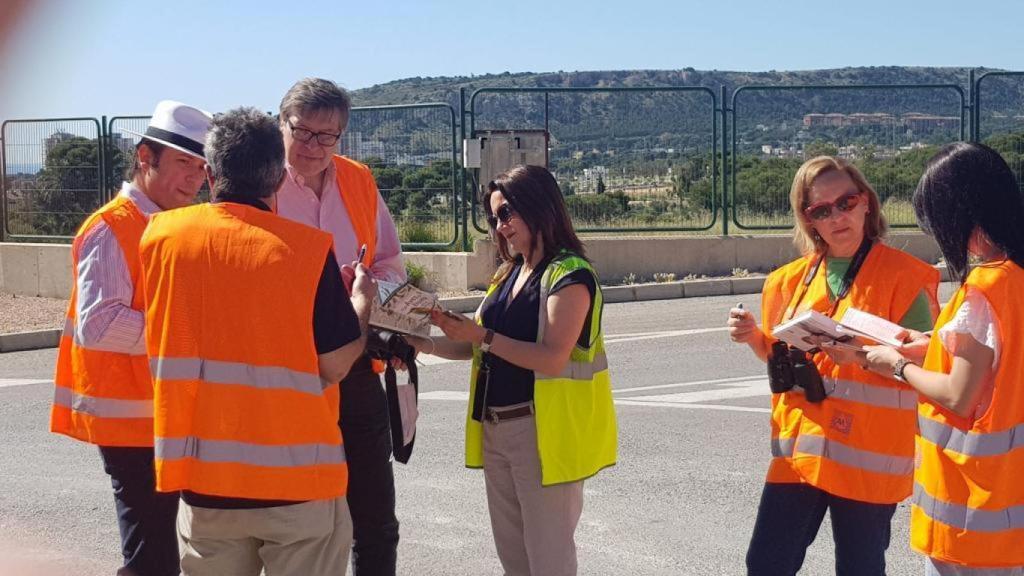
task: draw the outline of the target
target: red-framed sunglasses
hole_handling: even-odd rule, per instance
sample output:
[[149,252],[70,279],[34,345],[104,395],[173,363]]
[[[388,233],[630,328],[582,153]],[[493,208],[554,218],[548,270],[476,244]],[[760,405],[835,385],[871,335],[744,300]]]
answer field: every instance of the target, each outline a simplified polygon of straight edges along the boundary
[[844,195],[833,202],[819,202],[806,207],[803,211],[804,215],[810,220],[821,221],[828,219],[832,214],[833,209],[843,212],[849,212],[859,205],[862,200],[863,192],[857,192]]

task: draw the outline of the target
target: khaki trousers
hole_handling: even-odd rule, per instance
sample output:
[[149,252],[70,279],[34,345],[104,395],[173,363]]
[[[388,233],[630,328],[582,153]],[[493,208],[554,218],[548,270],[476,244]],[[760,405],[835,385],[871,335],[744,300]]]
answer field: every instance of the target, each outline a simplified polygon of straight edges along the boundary
[[574,533],[583,508],[583,481],[544,487],[541,482],[541,468],[538,453],[535,417],[529,416],[496,424],[485,421],[483,443],[485,483],[491,523],[498,555],[506,576],[573,576],[578,572]]
[[266,576],[332,576],[345,574],[352,540],[352,526],[346,497],[270,508],[230,510],[193,507],[181,502],[177,521],[182,571],[186,576],[258,576],[264,568]]

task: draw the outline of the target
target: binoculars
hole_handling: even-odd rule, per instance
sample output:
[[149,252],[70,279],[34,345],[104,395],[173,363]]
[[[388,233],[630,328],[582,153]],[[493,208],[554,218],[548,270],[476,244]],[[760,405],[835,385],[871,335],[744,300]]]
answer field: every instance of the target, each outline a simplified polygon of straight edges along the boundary
[[821,403],[827,396],[820,373],[809,354],[797,348],[793,348],[781,341],[777,341],[772,344],[771,353],[767,363],[770,389],[774,393],[781,393],[789,391],[796,387],[800,387],[808,401],[814,403]]

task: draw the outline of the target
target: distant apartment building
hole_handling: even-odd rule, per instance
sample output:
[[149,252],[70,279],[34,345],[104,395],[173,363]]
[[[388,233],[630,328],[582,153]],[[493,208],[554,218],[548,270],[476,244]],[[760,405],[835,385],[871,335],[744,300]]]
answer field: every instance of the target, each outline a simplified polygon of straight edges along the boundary
[[62,143],[69,141],[75,138],[75,135],[61,130],[59,130],[43,140],[44,147],[43,152],[42,164],[46,165],[46,159],[53,150],[55,148]]
[[359,131],[347,132],[339,142],[339,148],[340,154],[358,159],[365,159],[371,157],[387,158],[387,150],[384,142],[377,140],[369,140],[365,139],[362,132]]
[[957,127],[960,121],[959,116],[944,116],[912,112],[903,114],[898,117],[888,113],[874,112],[876,113],[854,113],[850,114],[832,113],[814,113],[804,114],[803,123],[804,128],[825,127],[872,126],[901,126],[918,132]]
[[576,188],[577,193],[582,194],[592,194],[597,193],[598,182],[603,181],[607,186],[608,182],[608,169],[604,166],[596,166],[589,168],[584,168],[581,173],[576,178],[577,183]]

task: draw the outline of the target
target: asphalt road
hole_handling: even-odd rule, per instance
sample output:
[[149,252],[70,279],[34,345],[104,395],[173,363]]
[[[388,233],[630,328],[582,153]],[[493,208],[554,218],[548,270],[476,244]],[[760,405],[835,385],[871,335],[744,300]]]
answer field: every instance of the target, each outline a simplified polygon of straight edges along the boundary
[[[619,418],[619,464],[586,482],[584,512],[577,533],[581,575],[743,575],[744,558],[769,457],[768,392],[763,366],[748,350],[730,343],[723,325],[728,309],[738,301],[759,314],[759,296],[753,295],[607,305],[604,322]],[[95,448],[46,432],[55,350],[0,354],[0,575],[112,574],[119,564],[117,529],[109,482]],[[399,573],[416,575],[500,574],[487,516],[482,473],[462,466],[462,435],[469,366],[465,362],[432,362],[421,368],[421,415],[415,452],[410,465],[396,465],[400,528]],[[922,562],[908,547],[908,506],[904,503],[897,509],[888,559],[890,575],[920,575]],[[827,521],[809,551],[802,574],[833,574],[832,531]]]

